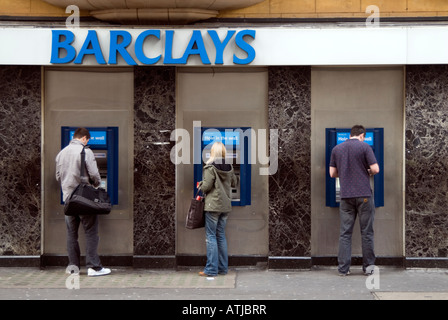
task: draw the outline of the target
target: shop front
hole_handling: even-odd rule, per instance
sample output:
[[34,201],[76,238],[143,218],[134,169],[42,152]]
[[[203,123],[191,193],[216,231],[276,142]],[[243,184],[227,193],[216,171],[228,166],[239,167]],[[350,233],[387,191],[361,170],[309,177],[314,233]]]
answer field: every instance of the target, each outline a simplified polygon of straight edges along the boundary
[[[427,179],[440,182],[443,191],[447,184],[434,174],[429,159],[435,148],[427,140],[439,137],[444,129],[446,115],[442,99],[436,98],[437,103],[427,103],[426,97],[436,94],[448,95],[448,82],[446,78],[448,28],[444,26],[417,26],[408,24],[370,28],[349,25],[335,26],[330,24],[318,28],[314,26],[163,28],[103,27],[71,29],[63,28],[0,28],[0,41],[10,44],[0,51],[0,72],[6,80],[1,92],[2,111],[10,120],[2,120],[2,135],[14,137],[15,143],[2,143],[1,152],[6,154],[4,187],[14,185],[13,180],[20,180],[19,186],[8,194],[8,238],[3,239],[2,255],[9,258],[2,264],[66,265],[64,213],[59,187],[55,179],[55,157],[70,137],[70,130],[83,125],[98,133],[98,145],[94,147],[104,184],[114,196],[114,208],[109,216],[101,217],[99,251],[104,264],[157,268],[202,265],[205,261],[205,237],[203,229],[191,230],[185,228],[186,213],[200,175],[208,139],[229,139],[229,154],[234,158],[241,183],[235,191],[227,232],[231,265],[261,265],[274,269],[310,267],[317,264],[336,265],[339,219],[338,208],[328,202],[327,134],[328,129],[345,129],[357,124],[381,131],[382,143],[376,147],[382,156],[383,180],[371,182],[381,186],[382,202],[377,203],[375,222],[375,247],[379,264],[418,265],[429,252],[432,264],[446,265],[447,232],[436,227],[447,223],[443,213],[444,191],[434,194],[438,201],[428,201],[421,197],[422,187],[431,187]],[[353,256],[361,256],[359,230],[355,230]],[[18,198],[17,194],[27,195],[24,201],[10,201]],[[432,239],[432,245],[426,249],[423,239]],[[432,161],[443,167],[444,161],[438,157]]]

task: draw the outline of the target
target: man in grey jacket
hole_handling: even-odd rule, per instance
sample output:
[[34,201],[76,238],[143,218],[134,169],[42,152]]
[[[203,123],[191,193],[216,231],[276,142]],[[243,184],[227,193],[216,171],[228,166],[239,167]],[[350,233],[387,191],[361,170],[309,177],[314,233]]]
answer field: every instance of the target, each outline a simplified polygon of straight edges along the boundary
[[[97,251],[99,241],[98,232],[98,215],[84,215],[80,211],[78,216],[65,216],[67,228],[67,247],[69,259],[69,267],[66,269],[71,272],[75,271],[79,272],[80,266],[80,249],[78,241],[78,235],[79,225],[82,223],[85,232],[86,242],[86,266],[88,269],[88,276],[100,276],[110,274],[111,270],[102,267]],[[68,199],[71,194],[81,182],[81,152],[90,139],[90,132],[84,128],[79,128],[75,131],[73,139],[67,147],[60,151],[56,158],[56,179],[60,184],[62,189],[64,202]],[[86,171],[93,186],[97,187],[101,184],[101,179],[93,152],[89,148],[85,148]]]

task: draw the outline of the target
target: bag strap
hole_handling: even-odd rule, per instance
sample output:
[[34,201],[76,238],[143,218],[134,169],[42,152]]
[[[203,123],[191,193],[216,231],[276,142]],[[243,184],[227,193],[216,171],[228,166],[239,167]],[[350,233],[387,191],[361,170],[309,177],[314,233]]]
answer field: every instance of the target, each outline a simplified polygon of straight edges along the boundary
[[205,199],[206,195],[202,190],[200,185],[197,189],[197,190],[196,194],[194,198],[196,199],[200,192],[202,192],[202,195]]
[[86,176],[85,167],[85,150],[86,146],[84,146],[81,152],[81,181],[86,182],[88,182],[88,177]]

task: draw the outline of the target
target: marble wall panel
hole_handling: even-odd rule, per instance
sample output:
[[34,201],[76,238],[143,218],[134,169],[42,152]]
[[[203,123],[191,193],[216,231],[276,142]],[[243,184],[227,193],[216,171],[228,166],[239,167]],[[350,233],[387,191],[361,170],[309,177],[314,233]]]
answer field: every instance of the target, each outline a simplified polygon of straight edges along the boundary
[[407,66],[406,79],[406,202],[405,224],[406,238],[406,257],[448,257],[448,216],[447,212],[448,204],[448,97],[448,66],[431,65],[433,66]]
[[134,176],[134,255],[175,255],[175,167],[170,160],[171,144],[162,144],[170,141],[171,131],[175,129],[175,69],[168,67],[137,67],[135,69],[134,140],[135,169]]
[[279,129],[279,160],[277,173],[269,178],[269,205],[270,215],[269,228],[270,256],[310,256],[311,248],[311,67],[269,67],[269,129]]
[[41,70],[40,66],[0,66],[0,185],[1,189],[0,196],[0,255],[40,255],[41,235]]

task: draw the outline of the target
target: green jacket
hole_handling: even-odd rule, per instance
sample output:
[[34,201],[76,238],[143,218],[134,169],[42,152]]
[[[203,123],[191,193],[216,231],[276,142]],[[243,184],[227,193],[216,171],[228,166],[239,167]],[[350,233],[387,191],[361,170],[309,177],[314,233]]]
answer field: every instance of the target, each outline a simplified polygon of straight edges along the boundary
[[205,206],[204,211],[217,212],[221,212],[225,213],[232,211],[231,200],[231,188],[237,187],[238,180],[234,172],[233,166],[230,165],[230,171],[224,171],[217,168],[212,164],[210,165],[206,165],[203,170],[203,181],[200,182],[199,187],[205,195]]

